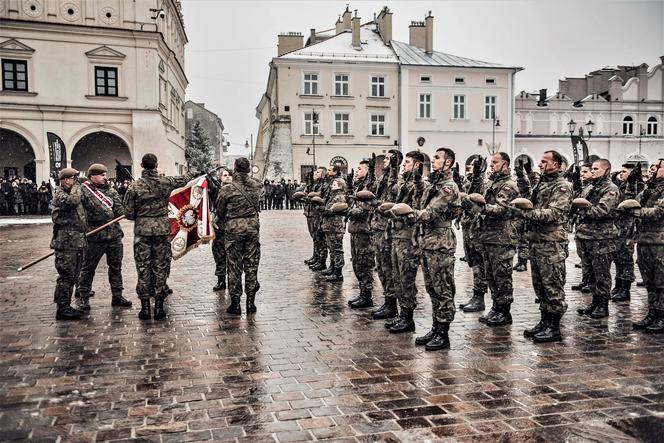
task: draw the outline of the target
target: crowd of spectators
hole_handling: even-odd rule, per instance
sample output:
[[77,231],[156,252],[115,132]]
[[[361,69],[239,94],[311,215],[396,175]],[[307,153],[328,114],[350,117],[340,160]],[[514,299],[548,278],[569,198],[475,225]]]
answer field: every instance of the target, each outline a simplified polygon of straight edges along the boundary
[[297,180],[288,180],[282,179],[276,182],[273,180],[270,181],[266,179],[263,183],[260,196],[260,210],[267,210],[301,209],[301,203],[293,199],[293,194],[299,190],[304,188],[303,184],[299,184]]

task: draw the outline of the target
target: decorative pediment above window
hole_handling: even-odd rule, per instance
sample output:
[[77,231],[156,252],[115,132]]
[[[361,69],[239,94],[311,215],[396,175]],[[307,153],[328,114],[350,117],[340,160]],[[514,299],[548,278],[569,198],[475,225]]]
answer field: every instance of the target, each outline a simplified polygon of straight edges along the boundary
[[120,52],[110,48],[105,45],[89,51],[85,53],[87,57],[92,58],[112,60],[121,60],[127,57]]
[[33,54],[35,50],[13,38],[0,43],[0,53],[11,55],[16,55],[29,56]]

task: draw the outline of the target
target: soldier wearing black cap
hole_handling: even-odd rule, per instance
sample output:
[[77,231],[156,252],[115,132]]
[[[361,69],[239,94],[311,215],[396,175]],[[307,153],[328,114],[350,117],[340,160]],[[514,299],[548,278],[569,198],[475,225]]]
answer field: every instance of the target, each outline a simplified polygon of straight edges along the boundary
[[[89,237],[85,254],[79,282],[79,309],[84,310],[90,310],[89,302],[90,292],[96,269],[103,255],[106,255],[108,267],[108,276],[112,294],[112,306],[131,307],[132,303],[122,296],[123,287],[122,270],[123,248],[122,239],[124,235],[119,223],[115,223],[101,231]],[[122,200],[116,190],[107,183],[107,167],[102,164],[92,164],[88,170],[88,180],[82,184],[83,202],[89,227],[93,229],[103,225],[123,214]]]
[[81,318],[83,312],[71,307],[71,300],[73,289],[79,278],[86,242],[85,233],[87,229],[86,215],[82,202],[83,195],[81,185],[77,182],[78,171],[72,168],[65,168],[58,173],[61,185],[57,190],[53,199],[53,209],[52,213],[53,227],[53,235],[50,247],[55,250],[55,265],[58,275],[53,302],[57,304],[56,319],[61,320],[76,320]]
[[134,181],[128,189],[124,201],[126,218],[134,221],[134,255],[138,276],[136,291],[141,303],[141,310],[138,315],[140,319],[146,320],[151,318],[150,296],[155,298],[154,319],[158,320],[165,319],[164,300],[168,294],[167,278],[169,274],[172,255],[170,240],[170,224],[168,218],[168,205],[170,194],[174,189],[184,186],[194,176],[188,175],[180,177],[162,176],[158,167],[157,157],[149,152],[143,156],[141,164],[143,170],[140,179]]

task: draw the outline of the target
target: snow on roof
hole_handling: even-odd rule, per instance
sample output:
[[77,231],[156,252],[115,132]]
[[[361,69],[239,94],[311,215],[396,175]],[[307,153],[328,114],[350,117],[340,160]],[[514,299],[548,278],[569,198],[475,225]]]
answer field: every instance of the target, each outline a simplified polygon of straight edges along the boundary
[[524,69],[519,67],[503,65],[466,58],[436,51],[428,55],[423,49],[398,41],[392,41],[392,45],[398,56],[401,64],[406,65],[442,66],[455,67],[482,68],[514,69],[519,70]]
[[366,24],[361,26],[360,31],[361,50],[355,49],[352,45],[352,32],[343,32],[335,36],[323,41],[283,55],[276,59],[301,60],[344,61],[362,61],[384,63],[397,63],[398,59],[392,50],[386,45],[378,34]]

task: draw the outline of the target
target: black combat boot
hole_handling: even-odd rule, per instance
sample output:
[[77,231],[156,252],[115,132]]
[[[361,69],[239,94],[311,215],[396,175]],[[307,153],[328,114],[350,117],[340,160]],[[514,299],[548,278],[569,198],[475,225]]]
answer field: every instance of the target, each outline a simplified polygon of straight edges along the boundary
[[448,334],[449,330],[449,323],[439,323],[436,329],[436,333],[432,339],[426,343],[425,348],[426,351],[435,351],[445,349],[450,347],[450,343]]
[[513,267],[513,270],[517,272],[522,272],[527,271],[527,258],[518,258],[517,264]]
[[653,321],[650,325],[645,328],[645,333],[651,333],[655,334],[664,333],[664,311],[660,310],[653,310],[655,311],[654,315],[655,317]]
[[590,304],[577,309],[578,316],[579,315],[590,315],[595,309],[598,303],[596,295],[592,295],[592,300]]
[[138,315],[139,319],[146,320],[152,319],[151,318],[151,311],[150,300],[148,299],[141,299],[141,309]]
[[361,292],[360,297],[357,301],[350,304],[350,309],[360,309],[364,308],[373,307],[373,303],[371,290],[365,290]]
[[639,287],[645,287],[645,282],[643,281],[637,281],[636,286]]
[[478,291],[474,291],[472,296],[470,300],[466,303],[459,307],[465,312],[476,312],[483,311],[485,308],[484,298],[485,294]]
[[532,338],[534,342],[545,343],[547,342],[560,341],[562,338],[560,330],[560,321],[563,315],[556,313],[548,313],[549,320],[544,328],[539,332],[535,334]]
[[310,265],[318,261],[318,257],[316,253],[314,252],[310,258],[305,260],[304,261],[305,264]]
[[656,317],[656,311],[650,307],[647,314],[642,320],[632,323],[632,328],[636,330],[644,330],[654,322]]
[[609,316],[609,313],[608,300],[600,300],[593,311],[589,314],[591,318],[597,319],[604,318]]
[[83,312],[72,307],[68,304],[58,304],[56,315],[56,320],[78,320],[82,318]]
[[571,290],[577,291],[581,291],[584,287],[588,286],[588,282],[586,280],[582,279],[582,281],[578,284],[576,284],[571,286]]
[[89,296],[85,294],[79,294],[78,303],[78,309],[82,311],[90,311],[91,307],[89,303]]
[[528,329],[525,329],[523,333],[524,337],[531,338],[536,334],[542,331],[550,320],[549,317],[550,317],[548,313],[544,311],[540,310],[541,318],[539,322],[532,328]]
[[416,338],[415,340],[415,344],[418,345],[425,345],[430,341],[433,339],[437,332],[438,323],[436,319],[434,317],[432,325],[432,329],[424,335]]
[[362,291],[360,291],[360,292],[357,296],[353,298],[348,300],[347,303],[350,306],[354,303],[358,302],[362,297]]
[[334,270],[332,274],[326,276],[326,281],[331,282],[339,282],[343,281],[342,268],[334,268]]
[[117,294],[112,296],[112,301],[111,305],[113,306],[122,307],[130,307],[132,306],[132,302],[126,299],[120,294]]
[[164,299],[162,298],[157,298],[159,299],[155,299],[154,314],[154,319],[157,320],[161,320],[165,318],[166,316],[166,312],[164,308]]
[[310,266],[311,271],[317,272],[318,271],[325,270],[326,268],[326,263],[325,265],[326,260],[322,259],[320,259],[320,260],[314,263]]
[[590,284],[588,284],[581,288],[581,292],[584,293],[592,293],[593,291],[593,290]]
[[622,285],[622,280],[621,280],[617,277],[616,276],[614,283],[614,285],[611,291],[611,298],[617,294],[620,290]]
[[325,276],[331,275],[333,274],[335,269],[331,261],[330,264],[330,265],[320,273],[320,275]]
[[388,298],[386,297],[383,305],[377,310],[372,313],[372,318],[375,320],[379,320],[393,318],[398,314],[397,305],[397,300],[393,297]]
[[226,280],[225,276],[219,276],[218,279],[217,284],[213,287],[213,291],[222,291],[226,290]]
[[487,319],[492,317],[497,314],[497,311],[498,307],[494,301],[489,312],[479,317],[478,320],[479,322],[484,323],[488,320]]
[[388,332],[395,334],[415,331],[415,324],[413,318],[414,309],[410,308],[405,308],[401,310],[404,314],[400,321],[390,328]]
[[618,289],[611,298],[611,301],[617,302],[626,301],[630,300],[631,296],[630,289],[631,291],[631,286],[632,282],[627,280],[617,280],[621,283]]
[[231,303],[228,307],[226,311],[228,314],[237,315],[241,315],[241,311],[240,298],[239,296],[233,296],[231,299]]
[[499,326],[503,325],[512,324],[512,317],[510,311],[512,304],[508,303],[506,304],[498,305],[496,310],[496,314],[492,316],[487,318],[486,325],[491,326]]
[[257,309],[255,303],[255,295],[249,295],[248,293],[246,300],[246,310],[247,314],[253,314],[257,312]]
[[388,330],[395,325],[403,320],[405,313],[404,309],[402,308],[400,312],[394,317],[385,321],[384,326]]

